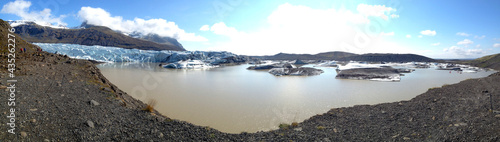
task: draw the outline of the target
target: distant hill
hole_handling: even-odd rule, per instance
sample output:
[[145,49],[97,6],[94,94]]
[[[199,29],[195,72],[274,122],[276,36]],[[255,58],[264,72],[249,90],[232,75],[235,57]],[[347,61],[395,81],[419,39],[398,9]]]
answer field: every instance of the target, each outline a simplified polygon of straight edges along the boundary
[[316,54],[316,56],[318,56],[332,58],[335,60],[339,60],[338,59],[354,56],[359,54],[356,54],[347,52],[335,51],[333,52],[325,52]]
[[370,54],[366,54],[351,56],[338,59],[340,61],[361,61],[380,62],[413,62],[411,61],[420,62],[434,62],[435,60],[424,56],[413,54],[390,54],[368,53]]
[[357,55],[357,54],[345,52],[335,51],[333,52],[327,52],[315,54],[296,54],[280,53],[275,55],[269,56],[250,56],[252,57],[261,59],[266,60],[312,60],[335,60],[346,57]]
[[130,37],[118,32],[112,30],[106,27],[100,26],[90,26],[86,25],[85,27],[78,29],[58,29],[45,26],[41,26],[33,23],[29,23],[16,26],[16,33],[20,35],[23,39],[29,42],[52,43],[64,43],[86,45],[92,45],[111,46],[132,49],[155,50],[166,50],[185,51],[185,49],[175,40],[175,44],[168,42],[163,43],[165,44]]
[[310,54],[293,54],[281,53],[271,56],[250,56],[252,57],[261,59],[266,60],[319,60],[327,60],[348,61],[358,61],[381,62],[409,62],[413,61],[420,62],[434,62],[435,60],[424,56],[413,54],[372,54],[374,53],[366,54],[360,54],[362,55],[346,52],[335,51],[333,52],[327,52],[315,54],[314,55]]
[[475,66],[480,67],[487,68],[491,68],[496,70],[500,70],[500,52],[499,54],[495,54],[482,57],[471,61],[470,61],[465,62]]

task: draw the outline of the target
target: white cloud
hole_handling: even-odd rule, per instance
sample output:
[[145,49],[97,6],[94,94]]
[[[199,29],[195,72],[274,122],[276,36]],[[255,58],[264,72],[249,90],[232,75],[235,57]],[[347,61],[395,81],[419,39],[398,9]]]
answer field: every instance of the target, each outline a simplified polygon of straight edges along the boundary
[[500,43],[496,43],[492,45],[494,46],[492,47],[496,47],[496,48],[500,47]]
[[237,36],[241,33],[237,31],[234,27],[230,27],[226,26],[224,22],[218,22],[220,23],[215,23],[215,24],[211,26],[210,31],[211,31],[216,34],[219,35],[223,35],[231,37],[233,37]]
[[46,8],[41,11],[34,11],[28,12],[30,11],[29,9],[31,5],[31,2],[22,0],[17,0],[13,2],[8,2],[8,3],[4,5],[0,12],[3,13],[13,14],[19,16],[22,20],[26,20],[35,21],[37,24],[46,26],[50,25],[54,25],[58,26],[59,25],[66,26],[67,24],[61,21],[65,16],[66,15],[62,15],[58,17],[53,16],[51,13],[51,9]]
[[484,39],[486,36],[485,35],[479,36],[477,35],[473,38],[480,39]]
[[407,38],[411,38],[411,35],[407,34],[406,37]]
[[[385,20],[388,20],[388,15],[387,17],[386,13],[388,14],[394,11],[396,11],[397,10],[390,7],[385,7],[385,5],[375,5],[359,4],[357,7],[358,12],[363,15],[368,16],[380,17],[381,18]],[[391,16],[392,18],[392,15]],[[399,18],[399,15],[398,16]]]
[[461,36],[466,36],[466,37],[470,35],[464,32],[459,32],[455,34]]
[[204,25],[198,30],[202,31],[206,31],[210,30],[209,25]]
[[[364,53],[373,52],[378,53],[382,52],[399,53],[409,53],[408,48],[385,40],[380,35],[382,31],[367,33],[364,27],[370,24],[370,19],[365,15],[360,12],[354,12],[343,9],[314,9],[310,7],[285,3],[273,11],[267,18],[268,25],[264,28],[248,31],[240,31],[237,27],[220,22],[211,26],[210,29],[214,34],[224,35],[230,38],[230,41],[214,43],[208,50],[220,50],[232,52],[237,54],[252,55],[270,55],[282,52],[287,53],[304,53],[315,54],[320,52],[335,51],[343,51],[357,53]],[[386,34],[393,34],[392,32]]]
[[477,43],[476,48],[480,48],[481,46],[482,45],[478,44]]
[[431,44],[432,46],[436,46],[440,45],[440,42]]
[[485,53],[482,49],[465,49],[461,47],[453,46],[448,48],[443,49],[443,51],[453,53],[462,57],[473,56],[475,57],[482,54],[486,54]]
[[436,31],[426,30],[419,32],[423,35],[431,36],[435,36],[436,35]]
[[465,39],[462,41],[457,42],[457,45],[465,45],[466,46],[470,44],[473,44],[474,42],[468,39]]
[[394,36],[394,32],[391,32],[387,33],[381,32],[380,35],[383,36]]
[[400,16],[396,14],[391,14],[391,18],[399,18]]
[[419,34],[418,38],[422,38],[424,36],[420,35]]
[[89,24],[109,27],[111,29],[129,33],[133,32],[137,32],[145,34],[157,34],[163,36],[175,38],[181,41],[208,41],[207,39],[201,36],[196,35],[193,33],[188,33],[178,27],[174,22],[168,21],[164,19],[151,19],[147,20],[139,18],[135,18],[134,20],[125,20],[120,16],[111,16],[111,14],[103,9],[99,8],[86,7],[82,7],[80,11],[78,12],[78,16]]

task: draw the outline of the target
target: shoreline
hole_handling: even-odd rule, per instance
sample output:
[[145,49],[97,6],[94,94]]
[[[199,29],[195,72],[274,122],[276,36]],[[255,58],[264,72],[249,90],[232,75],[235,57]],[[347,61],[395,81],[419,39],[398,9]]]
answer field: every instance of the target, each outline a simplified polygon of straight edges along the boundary
[[[322,114],[313,116],[303,122],[285,125],[279,129],[264,132],[232,134],[224,133],[209,127],[197,126],[187,122],[171,119],[160,114],[156,111],[149,112],[144,110],[146,104],[132,97],[118,88],[105,78],[95,64],[86,60],[72,59],[61,55],[36,51],[36,47],[16,37],[16,44],[23,46],[29,46],[27,52],[19,54],[16,63],[18,67],[17,73],[16,116],[16,134],[7,133],[7,117],[1,116],[0,121],[0,137],[8,141],[160,141],[283,141],[287,140],[302,141],[401,141],[405,140],[418,141],[500,141],[500,73],[498,72],[484,78],[464,80],[458,83],[429,90],[407,101],[403,101],[370,105],[358,105],[350,107],[333,108]],[[0,114],[6,114],[7,103],[0,103]],[[2,70],[0,75],[5,79],[6,71]],[[1,55],[2,63],[5,66],[5,55]],[[3,79],[0,85],[7,86]],[[7,100],[2,95],[1,100]]]
[[[109,140],[179,140],[228,141],[291,140],[318,140],[322,141],[351,140],[393,140],[417,139],[422,140],[451,140],[457,138],[461,140],[497,140],[500,133],[500,125],[495,113],[483,109],[479,115],[492,119],[490,124],[482,126],[465,121],[445,121],[444,118],[455,120],[459,118],[450,119],[451,116],[440,118],[433,117],[423,119],[427,121],[434,119],[439,121],[430,124],[440,124],[440,126],[431,130],[449,134],[438,130],[453,129],[450,135],[420,137],[425,134],[433,134],[427,132],[403,134],[404,132],[412,130],[419,132],[427,129],[431,126],[419,121],[420,117],[414,114],[423,113],[411,107],[418,106],[422,107],[429,103],[442,99],[433,95],[448,96],[443,98],[463,97],[464,93],[458,97],[452,94],[442,95],[447,90],[468,84],[488,80],[490,85],[476,86],[486,88],[480,91],[488,90],[495,95],[495,108],[500,108],[498,93],[493,90],[500,90],[500,88],[493,85],[500,83],[500,73],[496,73],[484,78],[464,80],[458,83],[427,91],[410,100],[372,105],[358,105],[350,107],[333,108],[323,114],[314,116],[296,125],[291,124],[286,128],[264,132],[232,134],[222,132],[208,127],[196,126],[187,122],[169,119],[155,111],[151,113],[142,110],[146,104],[130,96],[111,83],[101,74],[99,69],[91,61],[67,58],[63,56],[44,53],[43,55],[35,58],[31,61],[27,61],[22,67],[20,83],[25,84],[18,88],[26,92],[30,87],[41,85],[25,95],[36,98],[43,94],[36,92],[51,90],[41,88],[48,87],[52,88],[61,87],[62,92],[66,92],[65,96],[75,95],[84,92],[91,97],[97,97],[102,99],[83,100],[74,104],[68,103],[58,108],[66,111],[56,112],[55,116],[62,117],[76,113],[63,106],[77,105],[79,109],[86,109],[96,107],[89,104],[90,100],[95,100],[101,104],[108,103],[110,108],[102,108],[100,109],[111,109],[103,113],[105,114],[118,110],[122,112],[107,120],[89,117],[95,126],[91,129],[85,120],[59,124],[69,125],[75,123],[77,127],[89,131],[81,132],[76,136],[62,135],[34,135],[41,131],[52,131],[56,129],[51,127],[46,128],[32,129],[38,127],[52,123],[41,121],[45,118],[36,118],[36,114],[46,107],[50,113],[50,105],[42,100],[32,100],[26,99],[26,103],[35,102],[43,104],[35,108],[27,108],[19,113],[31,114],[35,116],[19,116],[20,122],[25,122],[26,127],[31,128],[32,132],[26,137],[21,140]],[[487,127],[491,135],[482,135],[477,137],[461,135],[463,131],[458,131],[462,125],[471,131],[476,127]],[[97,132],[102,131],[103,127],[127,128],[128,127],[138,127],[127,132],[113,133],[118,135],[117,139],[109,139],[113,134],[100,136]],[[399,134],[392,135],[388,132],[378,133],[378,129],[390,129],[400,125],[410,125],[411,127],[405,129]],[[88,73],[84,78],[93,78],[94,84],[89,85],[85,82],[75,83],[77,78],[67,77],[75,74],[79,74],[79,72]],[[134,117],[132,120],[114,124],[105,124],[109,121],[115,121],[122,117]],[[47,95],[54,104],[54,97],[64,97],[59,93],[49,91]],[[151,132],[139,136],[129,134],[145,130]],[[399,124],[396,126],[382,126],[381,121]],[[441,102],[447,104],[461,100],[456,98],[451,100]],[[485,102],[474,102],[475,99],[465,97],[465,99],[473,101],[477,106]],[[89,115],[102,114],[99,110],[95,110]],[[132,123],[138,120],[139,126],[126,124]],[[436,107],[432,109],[447,109],[447,107]],[[48,81],[52,79],[60,80],[60,84],[56,81]],[[150,121],[157,126],[148,125]],[[168,125],[170,129],[160,128]],[[381,118],[376,122],[372,118]],[[46,81],[45,85],[37,84]],[[38,73],[44,69],[46,73]],[[156,128],[152,130],[145,126]],[[2,131],[1,136],[7,136]],[[32,119],[38,120],[33,124]],[[38,109],[32,113],[31,109]],[[477,96],[483,99],[486,96]],[[415,122],[420,125],[411,125]],[[325,138],[318,139],[320,135]],[[6,127],[2,123],[0,127]],[[52,73],[56,71],[58,75]],[[82,76],[77,77],[82,80]],[[446,111],[442,114],[450,113]],[[387,115],[393,117],[383,117]],[[427,114],[439,115],[434,113]],[[127,136],[122,134],[132,135]]]

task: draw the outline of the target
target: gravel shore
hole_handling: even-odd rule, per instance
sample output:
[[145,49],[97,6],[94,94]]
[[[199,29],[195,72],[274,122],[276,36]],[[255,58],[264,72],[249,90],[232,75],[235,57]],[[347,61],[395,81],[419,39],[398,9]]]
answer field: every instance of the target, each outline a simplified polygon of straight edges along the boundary
[[[28,48],[28,52],[18,54],[16,61],[17,70],[16,97],[16,127],[15,134],[7,133],[9,108],[7,104],[7,71],[5,66],[7,58],[3,52],[0,56],[2,68],[0,73],[1,79],[0,86],[3,93],[0,97],[0,141],[290,141],[427,141],[500,141],[500,74],[498,73],[479,79],[471,79],[455,84],[432,89],[408,101],[340,108],[334,108],[323,114],[312,117],[304,122],[285,125],[280,129],[266,132],[231,134],[221,132],[211,128],[198,126],[182,121],[174,120],[160,114],[156,111],[151,112],[143,110],[147,105],[133,98],[115,86],[104,77],[96,66],[90,61],[73,59],[59,55],[36,51],[37,46],[30,45],[16,38],[16,43]],[[5,22],[0,21],[2,33],[0,40],[7,41]]]

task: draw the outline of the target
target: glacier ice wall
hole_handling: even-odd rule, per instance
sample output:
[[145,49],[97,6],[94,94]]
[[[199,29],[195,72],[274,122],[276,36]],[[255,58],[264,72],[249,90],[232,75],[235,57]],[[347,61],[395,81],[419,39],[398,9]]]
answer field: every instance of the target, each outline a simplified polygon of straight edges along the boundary
[[95,46],[90,46],[74,44],[48,43],[33,43],[36,45],[40,46],[43,50],[48,52],[57,54],[66,55],[72,58],[92,60],[104,62],[175,62],[183,60],[202,60],[206,62],[215,64],[227,62],[228,59],[234,60],[234,59],[246,62],[247,58],[229,52],[223,51],[170,51],[166,50],[162,51],[142,50],[136,49],[127,49],[115,47]]

